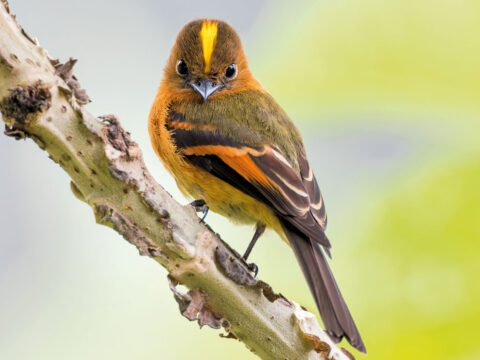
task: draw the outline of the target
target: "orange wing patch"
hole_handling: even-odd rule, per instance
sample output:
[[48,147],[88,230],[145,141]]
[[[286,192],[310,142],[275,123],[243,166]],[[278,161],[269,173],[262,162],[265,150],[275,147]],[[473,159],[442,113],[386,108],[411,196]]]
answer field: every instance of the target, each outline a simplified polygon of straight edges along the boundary
[[275,186],[271,181],[259,168],[253,161],[249,155],[258,156],[262,155],[264,152],[256,150],[252,148],[244,147],[238,148],[221,145],[204,145],[200,146],[193,146],[182,149],[182,154],[189,155],[203,156],[213,154],[217,156],[226,164],[249,181],[254,181],[263,186],[272,188]]
[[247,181],[251,182],[253,181],[263,186],[270,188],[275,188],[274,184],[270,180],[253,161],[249,155],[245,153],[245,155],[234,157],[224,155],[219,157],[229,166],[238,173],[244,177]]

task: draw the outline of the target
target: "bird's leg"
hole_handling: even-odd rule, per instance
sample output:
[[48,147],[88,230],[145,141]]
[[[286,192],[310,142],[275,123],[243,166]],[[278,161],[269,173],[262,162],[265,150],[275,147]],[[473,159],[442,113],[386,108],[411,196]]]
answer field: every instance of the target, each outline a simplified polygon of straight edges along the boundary
[[256,229],[254,234],[242,258],[246,261],[248,258],[259,237],[263,234],[266,228],[265,224],[259,221],[256,225]]
[[196,211],[197,212],[201,212],[202,214],[202,216],[200,222],[203,222],[205,219],[208,213],[209,209],[206,203],[203,199],[199,199],[191,202],[190,205],[194,207]]
[[[254,234],[243,256],[244,261],[246,262],[252,250],[260,236],[265,232],[266,226],[263,222],[258,222],[256,225],[256,229]],[[248,268],[253,272],[254,272],[255,276],[256,277],[258,273],[258,266],[254,263],[247,263]]]

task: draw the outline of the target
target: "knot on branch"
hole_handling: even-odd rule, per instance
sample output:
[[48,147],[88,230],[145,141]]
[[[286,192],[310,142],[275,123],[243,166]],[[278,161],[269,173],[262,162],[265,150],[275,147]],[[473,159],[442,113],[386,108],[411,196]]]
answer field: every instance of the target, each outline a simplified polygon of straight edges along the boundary
[[0,102],[0,111],[2,112],[3,116],[11,126],[15,127],[24,125],[31,121],[36,114],[48,110],[51,104],[51,94],[49,88],[44,85],[40,80],[33,85],[20,85],[10,90],[10,92],[8,96]]
[[247,268],[239,259],[232,256],[225,248],[218,246],[215,250],[215,260],[218,266],[226,276],[238,284],[248,286],[253,286],[257,285],[257,280],[250,273]]

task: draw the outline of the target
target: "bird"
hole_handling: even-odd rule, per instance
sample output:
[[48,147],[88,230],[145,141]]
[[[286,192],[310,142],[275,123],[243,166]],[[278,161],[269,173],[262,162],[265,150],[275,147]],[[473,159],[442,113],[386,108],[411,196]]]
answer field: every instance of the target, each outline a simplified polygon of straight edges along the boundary
[[208,209],[226,217],[235,223],[255,225],[255,232],[243,257],[246,262],[256,242],[267,228],[276,232],[293,250],[314,298],[327,333],[336,343],[345,338],[357,350],[366,353],[365,345],[329,267],[326,256],[330,257],[331,243],[326,235],[327,217],[323,198],[307,157],[301,134],[288,115],[252,74],[240,37],[231,25],[224,21],[212,19],[199,19],[187,23],[180,31],[173,46],[149,114],[148,127],[153,149],[174,178],[181,192],[193,200],[192,205],[204,211]]

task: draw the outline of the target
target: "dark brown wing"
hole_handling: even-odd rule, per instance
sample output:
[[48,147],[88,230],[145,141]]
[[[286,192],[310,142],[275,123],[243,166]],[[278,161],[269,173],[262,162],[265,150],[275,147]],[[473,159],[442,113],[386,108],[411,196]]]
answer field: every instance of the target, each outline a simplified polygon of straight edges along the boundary
[[311,239],[330,249],[330,243],[323,230],[322,225],[315,217],[311,209],[310,197],[304,184],[304,179],[297,173],[279,150],[267,144],[255,146],[237,142],[230,138],[224,136],[207,125],[197,125],[181,121],[182,118],[177,115],[172,115],[167,123],[167,128],[171,131],[171,135],[179,151],[187,160],[204,169],[247,194],[269,205],[278,215]]

